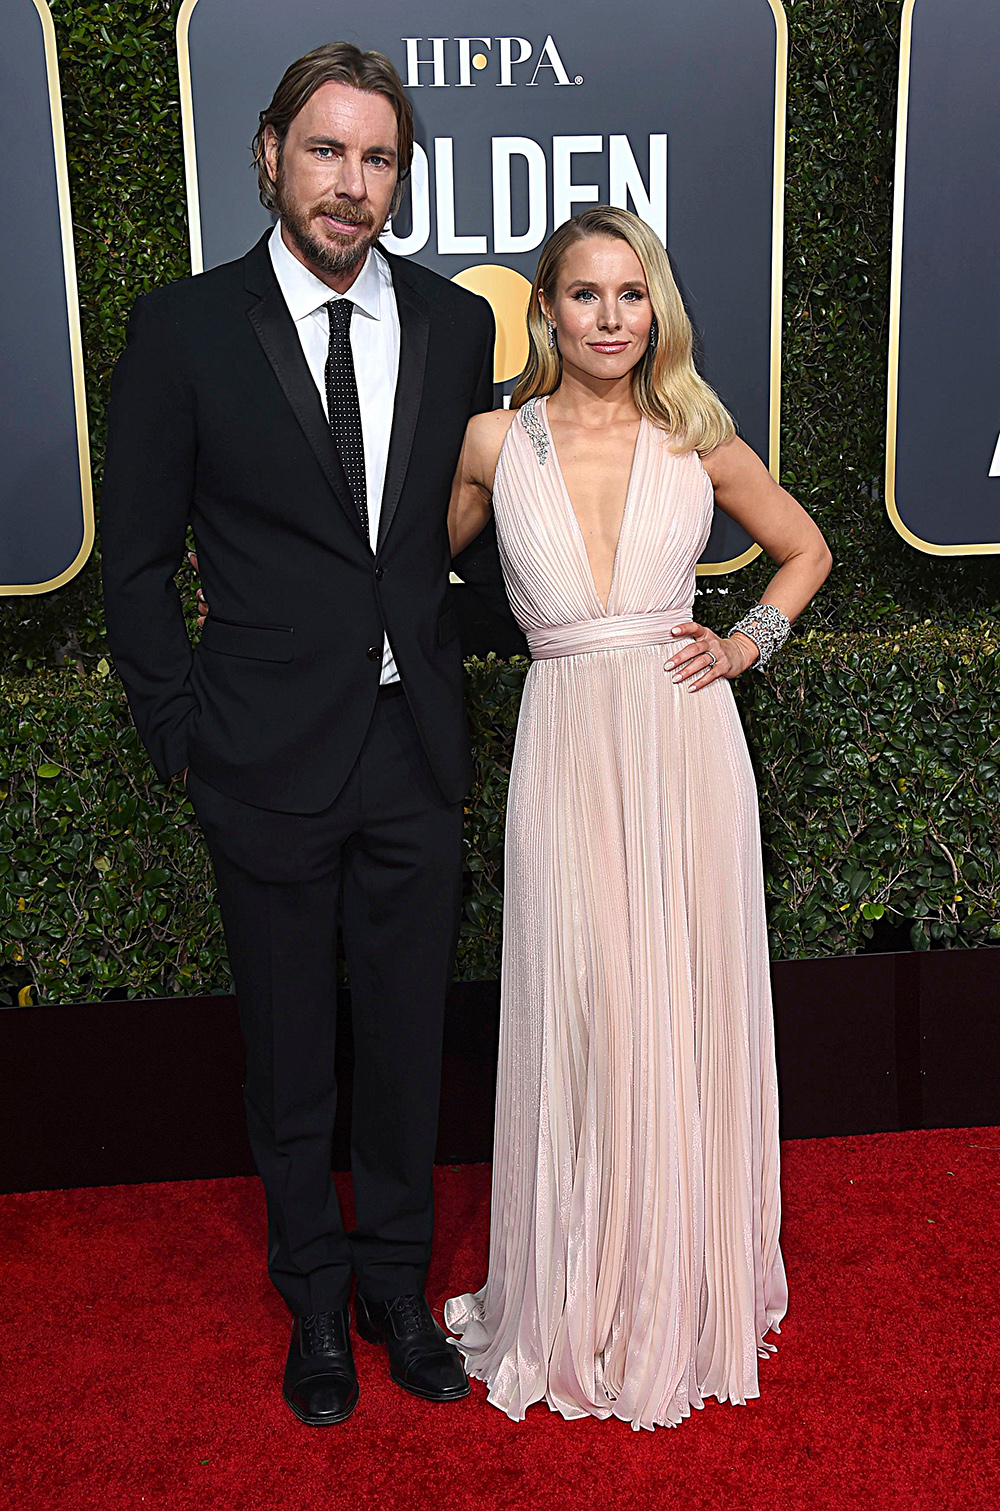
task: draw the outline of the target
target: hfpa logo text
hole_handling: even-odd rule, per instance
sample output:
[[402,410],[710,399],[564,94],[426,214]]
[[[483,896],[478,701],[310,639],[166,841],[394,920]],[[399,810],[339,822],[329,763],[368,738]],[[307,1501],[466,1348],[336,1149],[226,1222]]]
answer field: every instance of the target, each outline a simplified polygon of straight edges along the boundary
[[[488,70],[492,58],[496,65],[492,81],[498,87],[513,87],[519,83],[536,88],[543,79],[549,79],[556,87],[579,85],[584,82],[581,75],[569,77],[553,38],[549,34],[536,57],[531,41],[522,37],[405,38],[407,83],[408,88],[431,87],[473,87],[476,82],[473,73]],[[521,71],[514,77],[514,69]]]

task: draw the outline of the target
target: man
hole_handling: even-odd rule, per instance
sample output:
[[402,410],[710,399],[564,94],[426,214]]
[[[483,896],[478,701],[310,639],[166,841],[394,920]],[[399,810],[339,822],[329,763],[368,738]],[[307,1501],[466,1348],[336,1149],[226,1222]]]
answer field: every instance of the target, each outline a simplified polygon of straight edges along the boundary
[[[427,1400],[455,1400],[469,1391],[460,1358],[432,1317],[423,1293],[429,1255],[443,1009],[455,945],[460,895],[462,800],[471,778],[455,608],[449,600],[446,515],[450,486],[468,416],[492,406],[494,320],[486,302],[375,245],[411,165],[413,120],[400,78],[384,56],[334,42],[290,65],[254,139],[262,202],[281,219],[243,259],[139,298],[113,382],[102,528],[108,635],[139,731],[162,779],[186,771],[189,794],[210,846],[247,1051],[246,1103],[250,1137],[267,1196],[270,1275],[294,1315],[283,1395],[299,1419],[318,1426],[345,1420],[359,1399],[349,1334],[348,1296],[355,1275],[358,1331],[387,1345],[393,1379]],[[331,1177],[337,920],[341,921],[352,994],[356,1049],[352,1150],[357,1229],[345,1233]],[[191,523],[211,617],[192,653],[174,580]]]

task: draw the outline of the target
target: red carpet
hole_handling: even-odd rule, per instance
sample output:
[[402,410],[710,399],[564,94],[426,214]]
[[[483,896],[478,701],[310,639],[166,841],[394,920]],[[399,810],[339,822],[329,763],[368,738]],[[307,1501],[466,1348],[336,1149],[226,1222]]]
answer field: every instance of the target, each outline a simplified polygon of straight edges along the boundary
[[[1000,1503],[998,1256],[1000,1249],[1000,1129],[913,1133],[792,1143],[784,1145],[785,1249],[792,1304],[775,1357],[762,1366],[761,1399],[741,1408],[711,1403],[677,1429],[635,1434],[620,1422],[563,1422],[542,1404],[517,1426],[487,1404],[480,1384],[462,1404],[437,1408],[404,1396],[388,1383],[382,1352],[357,1343],[362,1402],[349,1424],[320,1431],[298,1426],[280,1400],[279,1381],[287,1340],[286,1316],[263,1275],[263,1204],[257,1183],[247,1179],[0,1196],[2,1411],[0,1505],[24,1511],[339,1511],[405,1511],[419,1507],[626,1511],[646,1507],[731,1511],[998,1511]],[[440,1170],[437,1257],[430,1284],[432,1303],[481,1281],[485,1259],[489,1171],[467,1167]]]

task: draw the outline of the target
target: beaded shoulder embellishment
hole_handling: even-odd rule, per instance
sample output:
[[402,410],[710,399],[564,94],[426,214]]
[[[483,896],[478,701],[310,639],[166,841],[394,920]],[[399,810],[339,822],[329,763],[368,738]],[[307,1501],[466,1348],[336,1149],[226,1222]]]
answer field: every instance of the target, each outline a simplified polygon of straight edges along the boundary
[[540,465],[545,465],[548,453],[548,436],[543,423],[537,412],[538,397],[532,397],[521,407],[519,413],[520,421],[532,445]]

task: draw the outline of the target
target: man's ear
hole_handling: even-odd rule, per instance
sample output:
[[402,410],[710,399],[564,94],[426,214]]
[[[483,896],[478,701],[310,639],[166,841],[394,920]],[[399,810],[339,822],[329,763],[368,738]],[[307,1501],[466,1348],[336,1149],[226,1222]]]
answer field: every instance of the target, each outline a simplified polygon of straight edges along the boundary
[[264,155],[269,175],[274,183],[276,181],[277,175],[279,140],[273,125],[269,124],[265,128],[263,144]]

